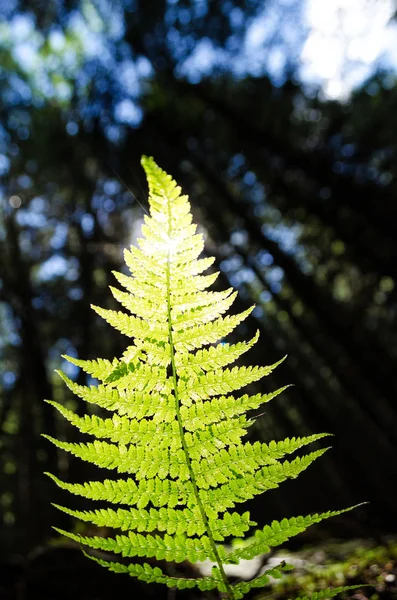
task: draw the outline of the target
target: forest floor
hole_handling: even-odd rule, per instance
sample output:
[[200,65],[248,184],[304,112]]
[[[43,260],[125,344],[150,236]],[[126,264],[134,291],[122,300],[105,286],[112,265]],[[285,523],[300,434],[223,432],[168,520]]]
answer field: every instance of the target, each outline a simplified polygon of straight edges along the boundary
[[[311,546],[305,547],[298,551],[278,551],[267,561],[266,568],[274,566],[283,560],[290,564],[294,565],[295,569],[286,575],[280,580],[273,583],[270,596],[275,600],[283,600],[287,598],[308,597],[321,590],[334,587],[356,585],[364,586],[339,596],[356,600],[397,600],[397,538],[388,538],[381,546],[373,540],[363,539],[355,539],[348,541],[337,541],[333,540]],[[270,589],[266,595],[262,592],[254,597],[258,600],[269,596]]]
[[[285,549],[263,557],[259,568],[267,569],[275,566],[283,560],[294,566],[294,570],[285,574],[281,580],[274,580],[270,586],[260,591],[251,591],[246,600],[284,600],[298,598],[305,599],[320,591],[341,586],[360,585],[358,589],[343,594],[337,597],[352,600],[397,600],[397,538],[382,540],[382,545],[370,539],[353,539],[349,541],[333,541],[321,542],[293,551]],[[189,590],[176,592],[162,586],[145,584],[128,577],[115,575],[86,559],[76,544],[68,541],[40,547],[21,563],[0,563],[0,600],[9,600],[106,600],[127,597],[143,600],[205,600],[216,597]],[[246,576],[251,577],[247,571]]]

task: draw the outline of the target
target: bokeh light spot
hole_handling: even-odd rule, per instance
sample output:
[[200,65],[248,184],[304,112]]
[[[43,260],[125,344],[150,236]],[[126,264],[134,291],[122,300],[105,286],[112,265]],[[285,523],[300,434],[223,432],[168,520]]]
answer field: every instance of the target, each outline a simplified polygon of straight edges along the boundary
[[18,196],[14,195],[9,198],[9,203],[12,208],[16,209],[20,207],[22,203],[21,198]]

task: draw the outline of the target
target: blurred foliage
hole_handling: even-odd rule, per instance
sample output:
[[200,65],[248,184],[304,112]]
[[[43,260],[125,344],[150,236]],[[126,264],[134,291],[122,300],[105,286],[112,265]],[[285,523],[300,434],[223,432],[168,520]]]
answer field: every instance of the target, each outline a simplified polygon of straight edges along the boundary
[[[281,492],[270,493],[265,507],[257,503],[251,508],[258,521],[345,506],[368,499],[372,504],[331,525],[333,535],[378,535],[396,529],[397,506],[396,321],[396,190],[397,88],[395,75],[380,71],[346,102],[325,101],[318,92],[304,88],[296,78],[296,55],[305,35],[299,0],[153,2],[90,0],[45,3],[16,1],[0,4],[0,380],[2,384],[0,399],[0,553],[27,552],[50,535],[49,523],[55,521],[48,504],[59,499],[41,474],[46,469],[74,482],[93,477],[89,468],[52,451],[39,432],[62,437],[66,427],[42,400],[49,397],[64,403],[73,402],[52,371],[56,366],[68,371],[61,354],[91,358],[93,346],[105,357],[120,355],[125,341],[114,335],[93,314],[88,304],[106,305],[112,269],[120,268],[122,248],[136,239],[147,206],[144,179],[138,162],[142,153],[151,155],[189,191],[195,218],[205,235],[208,253],[216,256],[221,273],[220,288],[231,284],[240,290],[240,307],[257,302],[249,328],[261,330],[261,344],[247,359],[250,363],[270,364],[287,352],[290,357],[268,382],[266,392],[288,382],[296,384],[265,411],[252,435],[267,440],[328,430],[335,434],[332,451],[323,463]],[[256,18],[268,24],[260,51],[250,57],[245,42],[248,30]],[[277,75],[271,75],[271,57],[284,52]],[[83,381],[83,375],[71,370],[68,374]]]
[[[367,597],[371,600],[392,599],[397,597],[397,544],[394,538],[389,540],[385,546],[377,546],[373,540],[353,540],[342,543],[330,542],[319,544],[315,547],[306,547],[295,553],[276,553],[270,564],[276,563],[280,560],[285,560],[296,566],[295,570],[288,574],[280,582],[276,582],[272,588],[272,597],[277,599],[288,598],[296,596],[309,596],[319,590],[337,586],[363,584],[362,588],[349,595],[356,600],[363,600]],[[257,595],[256,600],[265,596]]]

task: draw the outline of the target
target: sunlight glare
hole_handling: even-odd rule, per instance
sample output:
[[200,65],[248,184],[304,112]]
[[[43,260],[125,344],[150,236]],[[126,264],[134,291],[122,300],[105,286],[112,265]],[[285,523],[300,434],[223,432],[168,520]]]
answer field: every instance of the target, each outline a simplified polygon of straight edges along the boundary
[[390,44],[390,33],[397,28],[395,23],[389,24],[394,11],[394,0],[383,0],[377,3],[370,0],[333,0],[327,3],[316,0],[306,0],[306,22],[311,29],[301,54],[302,64],[302,79],[309,81],[321,81],[325,97],[342,99],[348,96],[359,79],[363,80],[373,72],[374,64],[388,51],[394,51]]

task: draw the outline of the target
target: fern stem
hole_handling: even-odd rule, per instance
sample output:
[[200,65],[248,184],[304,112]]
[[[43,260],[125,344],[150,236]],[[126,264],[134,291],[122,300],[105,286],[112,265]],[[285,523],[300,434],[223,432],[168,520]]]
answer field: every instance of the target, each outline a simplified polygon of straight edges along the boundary
[[[217,549],[207,515],[200,497],[186,442],[180,410],[180,404],[177,383],[177,375],[175,363],[175,355],[173,342],[171,313],[170,290],[170,262],[171,248],[168,251],[166,275],[168,332],[170,348],[170,356],[174,390],[176,402],[176,412],[183,451],[184,451],[186,462],[197,503],[211,546],[220,573],[227,592],[227,596],[229,600],[235,600],[234,592],[225,572],[223,568],[223,564]],[[169,222],[171,225],[171,215],[169,214]],[[171,240],[170,235],[171,231],[168,233]]]

